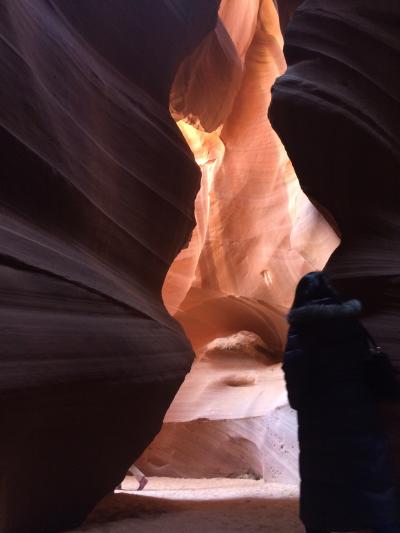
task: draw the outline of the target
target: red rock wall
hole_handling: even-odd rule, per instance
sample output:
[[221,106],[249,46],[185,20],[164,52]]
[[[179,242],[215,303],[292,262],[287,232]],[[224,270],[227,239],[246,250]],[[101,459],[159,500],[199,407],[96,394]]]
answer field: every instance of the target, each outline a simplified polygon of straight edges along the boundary
[[[144,470],[156,474],[209,476],[214,475],[247,474],[246,465],[252,471],[268,480],[292,482],[297,480],[296,433],[295,416],[285,405],[283,377],[277,366],[268,367],[280,360],[286,336],[286,315],[298,278],[307,271],[322,268],[338,242],[336,234],[303,193],[284,148],[267,117],[273,82],[286,68],[282,49],[283,43],[277,10],[272,0],[256,1],[228,0],[220,4],[220,20],[215,30],[185,62],[175,80],[171,102],[174,112],[202,170],[202,189],[196,201],[197,226],[190,242],[173,263],[163,288],[163,294],[167,307],[181,323],[196,352],[196,362],[168,412],[163,430],[140,461]],[[232,357],[231,342],[243,331],[258,336],[259,348],[269,355],[260,363],[251,358],[245,334],[240,357]],[[215,431],[223,432],[237,452],[227,454],[223,466],[210,436]],[[226,339],[226,353],[223,361],[207,356],[215,339]]]
[[161,299],[161,288],[168,268],[189,237],[194,224],[194,203],[201,177],[191,153],[168,110],[168,96],[178,65],[216,25],[218,0],[171,1],[121,0],[49,1],[3,0],[0,5],[0,137],[2,168],[0,191],[0,325],[0,424],[3,432],[0,447],[0,532],[54,532],[77,525],[100,499],[119,483],[127,469],[159,430],[162,418],[192,362],[193,352],[179,325],[167,313]]

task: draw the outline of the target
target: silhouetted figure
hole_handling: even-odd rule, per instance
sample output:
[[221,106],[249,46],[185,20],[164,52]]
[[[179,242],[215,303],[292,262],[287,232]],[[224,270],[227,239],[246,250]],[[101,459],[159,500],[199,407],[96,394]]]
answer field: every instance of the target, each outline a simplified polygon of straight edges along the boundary
[[290,405],[298,411],[301,486],[300,495],[300,515],[308,533],[329,533],[333,531],[352,531],[369,528],[376,533],[394,533],[400,531],[396,508],[397,500],[391,471],[387,440],[378,415],[376,402],[365,375],[366,360],[369,356],[369,341],[366,331],[357,319],[362,307],[358,300],[342,301],[323,273],[312,272],[301,279],[298,285],[293,305],[288,317],[290,326],[283,367],[285,375]]

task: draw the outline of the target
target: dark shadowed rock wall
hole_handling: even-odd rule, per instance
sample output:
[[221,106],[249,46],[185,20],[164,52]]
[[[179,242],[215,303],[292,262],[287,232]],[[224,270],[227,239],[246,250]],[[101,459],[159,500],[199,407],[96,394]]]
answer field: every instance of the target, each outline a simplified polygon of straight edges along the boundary
[[282,32],[284,32],[295,11],[299,5],[304,1],[302,0],[274,0],[278,10]]
[[[393,0],[374,2],[358,0],[305,0],[298,9],[287,29],[285,51],[289,70],[275,83],[269,115],[273,125],[280,136],[295,167],[302,188],[313,202],[331,219],[341,236],[341,244],[332,256],[326,268],[339,288],[350,296],[359,297],[364,307],[364,321],[378,342],[387,350],[396,366],[400,369],[400,125],[400,4]],[[400,440],[397,427],[400,409],[396,405],[391,416],[391,432],[399,458]]]
[[[400,35],[398,31],[400,20],[400,4],[387,0],[377,3],[359,0],[343,1],[326,1],[308,0],[301,5],[287,31],[285,53],[289,66],[287,71],[275,84],[269,113],[274,127],[282,138],[298,174],[302,188],[315,204],[333,217],[343,242],[330,259],[327,268],[340,285],[349,286],[364,302],[367,320],[377,337],[390,351],[394,360],[400,360],[397,326],[398,320],[395,313],[385,318],[386,326],[380,320],[381,306],[397,307],[395,294],[400,272],[400,179]],[[370,313],[376,315],[369,322],[368,317]]]
[[159,430],[165,412],[192,362],[192,349],[176,322],[167,314],[161,299],[161,287],[169,266],[186,241],[194,225],[193,206],[201,175],[190,151],[168,112],[168,94],[179,63],[215,25],[219,0],[154,0],[116,1],[2,0],[0,7],[0,138],[1,154],[0,205],[0,393],[0,532],[55,532],[78,524],[101,497],[113,490],[131,464]]

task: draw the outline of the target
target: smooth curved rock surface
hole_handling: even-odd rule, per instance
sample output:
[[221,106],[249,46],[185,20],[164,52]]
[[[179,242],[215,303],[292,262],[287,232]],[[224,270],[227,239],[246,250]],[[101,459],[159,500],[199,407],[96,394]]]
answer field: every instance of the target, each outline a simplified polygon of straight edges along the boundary
[[185,124],[191,124],[197,129],[210,133],[216,130],[224,123],[231,112],[236,97],[241,85],[245,67],[244,62],[247,51],[252,41],[257,23],[259,10],[259,0],[222,0],[219,9],[219,17],[215,30],[209,34],[191,55],[186,58],[180,67],[175,78],[170,95],[170,105],[173,116],[177,120],[184,120]]
[[[394,1],[368,2],[357,0],[306,0],[297,10],[286,34],[285,55],[289,65],[287,72],[274,84],[272,103],[269,113],[273,125],[280,136],[296,169],[303,190],[334,224],[341,236],[341,244],[329,260],[327,267],[337,286],[347,295],[361,299],[364,308],[363,321],[377,341],[387,351],[396,367],[400,369],[400,334],[399,323],[400,301],[400,213],[399,209],[400,185],[400,32],[400,4]],[[384,409],[397,464],[397,476],[400,481],[400,460],[399,405],[395,404]]]
[[[264,426],[275,413],[276,404],[284,387],[283,381],[269,381],[264,379],[269,373],[268,367],[254,364],[254,368],[243,368],[249,346],[243,346],[242,358],[230,358],[228,348],[223,367],[203,355],[205,350],[224,339],[234,339],[244,331],[257,336],[276,362],[280,359],[286,339],[286,312],[291,303],[295,286],[303,273],[323,267],[338,242],[338,238],[324,218],[313,206],[301,190],[289,158],[267,118],[271,85],[286,68],[282,50],[283,42],[275,3],[271,0],[252,2],[226,0],[221,3],[219,14],[226,31],[218,35],[228,40],[224,48],[231,50],[225,61],[218,48],[214,58],[205,41],[186,62],[184,71],[192,77],[178,76],[174,90],[186,94],[185,109],[179,124],[202,170],[202,189],[196,201],[196,219],[198,224],[188,245],[174,261],[163,288],[163,296],[167,307],[181,323],[195,350],[197,359],[166,416],[165,424],[161,432],[140,460],[143,470],[155,473],[158,456],[164,471],[174,475],[191,475],[190,466],[199,475],[225,475],[230,472],[244,474],[258,464],[257,474],[267,476],[279,463],[279,455],[263,444],[270,438]],[[242,75],[233,79],[227,90],[228,107],[213,99],[214,94],[220,95],[220,79],[214,77],[221,71],[223,80],[232,63],[232,43],[236,49],[237,63],[242,64]],[[223,469],[212,432],[232,436],[237,452],[229,455]],[[280,436],[288,446],[296,432],[295,416],[292,412],[287,426],[282,426]],[[293,454],[291,466],[281,471],[281,481],[292,482],[297,460]],[[199,459],[202,464],[193,465],[190,457]],[[219,126],[213,131],[205,131],[210,125]],[[185,93],[184,79],[190,91]]]
[[[270,306],[270,319],[264,318],[268,330],[274,329],[283,343],[286,330],[284,311],[290,304],[294,288],[301,273],[325,264],[337,242],[331,228],[312,206],[300,190],[296,176],[284,149],[268,120],[267,111],[270,101],[270,88],[276,77],[285,70],[279,21],[274,3],[270,0],[258,4],[257,17],[254,23],[254,9],[249,11],[247,16],[234,17],[237,2],[222,4],[220,12],[220,23],[227,21],[227,30],[224,35],[237,45],[237,57],[245,64],[239,91],[233,82],[232,91],[237,93],[231,110],[214,132],[203,133],[193,128],[188,130],[184,123],[181,127],[201,167],[203,197],[199,197],[196,206],[196,219],[200,222],[190,242],[173,263],[163,288],[163,296],[167,307],[181,322],[195,348],[215,338],[234,333],[242,329],[253,331],[247,314],[257,316],[259,303]],[[215,332],[216,315],[213,311],[214,301],[228,298],[234,310],[237,298],[245,298],[241,311],[243,326],[230,331]],[[196,54],[193,77],[197,80],[197,95],[212,95],[214,67],[208,76],[204,74],[204,69],[209,65],[208,56],[204,57],[203,73],[201,77],[195,77],[199,62]],[[192,123],[205,124],[216,120],[214,112],[221,118],[212,105],[195,119],[191,115]],[[236,39],[243,29],[243,42]],[[229,311],[221,319],[229,322]],[[224,72],[224,63],[219,69]],[[200,333],[205,339],[198,339]]]
[[141,457],[138,463],[148,475],[180,477],[250,477],[276,483],[298,483],[298,457],[296,413],[289,407],[281,365],[275,362],[280,355],[272,353],[259,336],[250,332],[242,331],[234,335],[214,340],[203,349],[179,391],[166,415],[162,430]]
[[199,419],[183,423],[165,422],[162,432],[145,451],[138,463],[151,476],[164,475],[168,477],[176,477],[211,478],[209,477],[261,479],[268,483],[282,483],[295,485],[299,483],[298,470],[298,451],[296,413],[287,404],[270,411],[265,407],[263,416],[251,418],[228,420]]
[[274,84],[272,104],[269,113],[274,127],[281,137],[297,171],[302,188],[315,204],[330,214],[341,236],[341,244],[328,262],[328,269],[339,285],[360,297],[365,305],[365,320],[380,343],[387,348],[396,364],[400,366],[399,340],[396,314],[389,312],[398,306],[398,278],[400,271],[400,214],[398,210],[400,153],[400,37],[397,29],[400,22],[400,7],[397,2],[327,1],[307,0],[297,11],[286,35],[285,54],[289,64],[288,71]]
[[0,324],[0,421],[2,432],[0,447],[0,532],[55,532],[78,524],[98,500],[120,483],[126,470],[159,430],[164,414],[192,362],[193,352],[179,325],[168,314],[161,300],[161,287],[170,264],[187,241],[194,226],[194,202],[200,183],[199,171],[191,153],[168,111],[168,95],[179,64],[214,27],[217,19],[218,0],[128,1],[3,0],[0,5],[0,75],[2,171],[0,190]]

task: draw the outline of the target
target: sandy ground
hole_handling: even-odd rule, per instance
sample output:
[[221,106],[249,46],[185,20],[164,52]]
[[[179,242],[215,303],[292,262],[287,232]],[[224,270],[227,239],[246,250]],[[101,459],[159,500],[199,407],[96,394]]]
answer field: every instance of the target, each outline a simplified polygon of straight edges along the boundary
[[297,517],[298,507],[298,488],[292,485],[266,484],[262,481],[243,479],[189,479],[151,478],[143,492],[135,492],[136,484],[133,478],[126,478],[123,484],[123,489],[104,499],[92,514],[85,526],[75,531],[83,531],[93,533],[148,533],[152,532],[177,533],[261,532],[282,533],[300,533],[304,531]]

